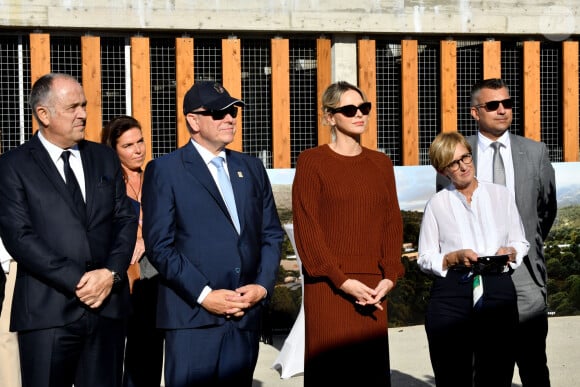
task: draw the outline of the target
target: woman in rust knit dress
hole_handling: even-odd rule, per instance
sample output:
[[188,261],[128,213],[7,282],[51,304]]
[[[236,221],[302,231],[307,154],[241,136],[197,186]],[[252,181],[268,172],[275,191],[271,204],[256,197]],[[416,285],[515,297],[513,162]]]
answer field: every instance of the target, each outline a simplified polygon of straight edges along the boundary
[[304,278],[305,340],[305,364],[304,383],[309,386],[332,385],[390,386],[390,375],[387,315],[385,297],[393,288],[397,279],[405,273],[401,263],[402,219],[398,203],[392,162],[385,154],[362,147],[359,143],[360,136],[367,127],[371,106],[360,89],[345,82],[338,82],[329,86],[321,98],[325,121],[331,126],[333,142],[305,151],[298,158],[293,186],[293,218],[297,249],[303,265]]

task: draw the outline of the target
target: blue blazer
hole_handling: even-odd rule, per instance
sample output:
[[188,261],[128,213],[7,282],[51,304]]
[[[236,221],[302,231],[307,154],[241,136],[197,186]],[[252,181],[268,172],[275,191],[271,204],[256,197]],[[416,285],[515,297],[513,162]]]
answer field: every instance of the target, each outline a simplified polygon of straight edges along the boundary
[[[84,170],[86,194],[86,224],[82,221],[64,181],[36,134],[26,143],[2,155],[0,159],[0,226],[1,236],[7,250],[18,263],[11,319],[11,330],[17,331],[62,326],[77,320],[88,308],[77,299],[75,293],[77,283],[88,267],[107,268],[124,275],[129,265],[135,243],[138,223],[135,213],[126,195],[126,190],[118,157],[112,149],[103,145],[83,140],[79,145]],[[125,280],[122,287],[115,289],[100,308],[92,311],[111,318],[122,318],[129,314],[129,285]]]
[[[270,184],[265,168],[258,159],[235,151],[225,150],[241,228],[238,235],[217,186],[201,156],[190,141],[186,146],[150,162],[145,171],[142,195],[143,217],[143,233],[148,257],[162,276],[158,301],[157,326],[166,329],[192,328],[223,324],[227,319],[211,314],[197,303],[197,299],[206,285],[214,289],[234,289],[247,284],[260,284],[272,295],[279,267],[283,235]],[[259,329],[262,304],[258,305],[250,310],[237,322],[242,329]]]

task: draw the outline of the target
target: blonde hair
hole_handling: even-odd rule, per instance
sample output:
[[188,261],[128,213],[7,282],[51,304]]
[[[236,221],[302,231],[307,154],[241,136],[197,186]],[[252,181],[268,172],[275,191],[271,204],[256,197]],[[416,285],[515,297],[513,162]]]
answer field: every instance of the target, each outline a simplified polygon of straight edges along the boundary
[[[335,108],[339,107],[341,96],[346,92],[350,90],[356,91],[360,95],[364,102],[367,102],[366,97],[362,90],[356,86],[349,83],[345,81],[340,81],[333,83],[327,87],[322,96],[321,100],[323,115],[323,123],[329,125],[327,117],[330,112]],[[333,134],[334,132],[334,128],[332,128]]]
[[469,153],[473,152],[471,146],[464,136],[457,132],[446,132],[444,133],[440,133],[432,142],[429,149],[429,155],[431,164],[437,171],[442,172],[453,160],[456,148],[458,144],[465,146]]

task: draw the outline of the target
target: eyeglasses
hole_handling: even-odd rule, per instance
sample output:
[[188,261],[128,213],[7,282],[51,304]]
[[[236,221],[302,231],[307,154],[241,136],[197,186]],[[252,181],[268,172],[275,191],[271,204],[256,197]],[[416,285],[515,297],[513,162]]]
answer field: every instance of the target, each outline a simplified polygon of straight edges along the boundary
[[236,118],[238,113],[238,108],[235,106],[229,106],[231,107],[221,110],[213,110],[199,111],[189,112],[192,114],[197,114],[205,116],[211,116],[213,120],[220,120],[224,119],[226,115],[230,114],[232,118]]
[[370,112],[372,106],[371,102],[364,102],[358,106],[352,105],[348,105],[336,108],[330,108],[329,111],[331,114],[342,113],[346,117],[350,118],[355,116],[359,109],[363,115],[368,115]]
[[460,162],[461,162],[465,165],[467,165],[471,164],[473,160],[471,152],[463,155],[460,158],[449,163],[446,167],[447,168],[452,172],[454,172],[458,170],[460,166]]
[[477,108],[485,107],[486,111],[490,112],[495,111],[499,108],[499,104],[501,103],[504,108],[507,109],[512,109],[514,104],[512,99],[509,98],[499,101],[496,100],[476,105],[473,106]]

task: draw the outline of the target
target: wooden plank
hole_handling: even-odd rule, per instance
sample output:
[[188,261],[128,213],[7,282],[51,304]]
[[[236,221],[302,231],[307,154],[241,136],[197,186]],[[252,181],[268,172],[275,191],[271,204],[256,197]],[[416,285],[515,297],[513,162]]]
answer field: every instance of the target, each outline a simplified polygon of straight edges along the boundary
[[441,132],[457,132],[457,126],[457,45],[456,41],[445,40],[440,42],[440,58],[441,62],[440,67],[441,101]]
[[290,156],[290,98],[289,75],[289,39],[275,38],[271,40],[272,86],[272,149],[273,168],[290,168],[291,163]]
[[100,37],[92,36],[81,36],[81,43],[82,69],[82,82],[85,95],[87,99],[87,116],[85,138],[92,141],[100,142],[100,134],[103,126],[102,117],[102,98],[101,75]]
[[540,85],[540,41],[525,41],[523,44],[523,106],[524,136],[537,141],[541,141],[541,101],[540,94],[541,90]]
[[332,73],[331,66],[331,40],[326,38],[318,38],[316,42],[317,68],[317,102],[318,110],[317,108],[318,116],[318,145],[326,144],[331,142],[331,134],[330,127],[324,124],[324,115],[321,106],[322,96],[327,87],[331,84],[331,77]]
[[[43,33],[33,33],[29,35],[30,43],[31,86],[42,76],[51,72],[50,61],[50,35]],[[32,127],[33,133],[37,131],[39,127],[35,119],[32,119]]]
[[373,102],[373,114],[369,114],[369,120],[367,130],[362,134],[360,139],[361,145],[374,150],[377,149],[377,105],[376,78],[376,41],[369,39],[362,39],[358,41],[357,49],[358,67],[358,85],[366,95],[368,101]]
[[150,73],[150,61],[149,38],[143,37],[131,37],[131,61],[132,105],[132,115],[141,123],[143,135],[145,142],[147,155],[145,164],[152,159],[152,132],[151,127],[152,123],[151,116],[151,96]]
[[501,78],[501,42],[499,41],[490,40],[483,42],[483,79],[497,78]]
[[191,137],[186,125],[185,118],[183,111],[183,102],[185,94],[192,86],[194,82],[194,38],[176,38],[175,42],[176,46],[176,106],[177,128],[177,146],[181,147],[187,144]]
[[402,164],[406,166],[415,165],[419,165],[419,140],[418,117],[418,42],[415,40],[403,40],[401,43],[401,67],[402,89],[401,103],[402,111]]
[[579,120],[579,112],[580,108],[579,91],[578,87],[579,83],[579,45],[578,41],[564,41],[562,44],[563,59],[562,70],[562,98],[563,104],[562,108],[563,138],[563,161],[568,162],[575,162],[580,161],[579,154],[579,133],[580,129]]
[[[222,39],[222,70],[223,84],[232,97],[242,99],[241,66],[241,43],[240,39],[234,38]],[[236,134],[233,142],[227,147],[237,151],[243,151],[243,123],[242,118],[243,108],[238,114],[236,121]]]

